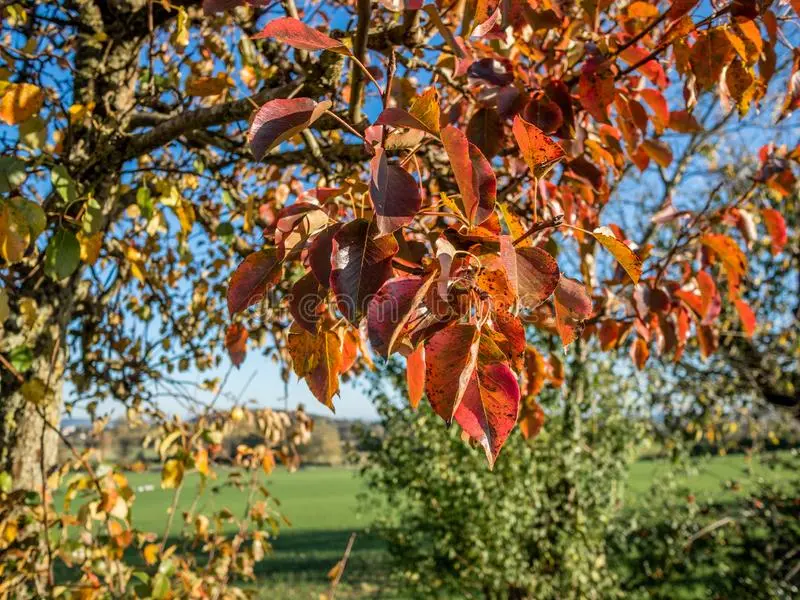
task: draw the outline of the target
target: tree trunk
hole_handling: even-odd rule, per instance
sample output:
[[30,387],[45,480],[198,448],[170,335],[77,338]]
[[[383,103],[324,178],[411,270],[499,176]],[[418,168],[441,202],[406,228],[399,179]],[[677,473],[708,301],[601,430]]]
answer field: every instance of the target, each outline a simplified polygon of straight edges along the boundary
[[37,306],[33,315],[20,317],[19,332],[9,334],[3,340],[4,349],[27,348],[32,355],[31,367],[22,373],[5,368],[0,381],[0,471],[11,474],[14,488],[41,491],[43,478],[56,464],[59,440],[54,428],[46,426],[43,416],[52,426],[57,427],[63,400],[63,380],[66,358],[66,350],[63,343],[65,327],[55,306]]

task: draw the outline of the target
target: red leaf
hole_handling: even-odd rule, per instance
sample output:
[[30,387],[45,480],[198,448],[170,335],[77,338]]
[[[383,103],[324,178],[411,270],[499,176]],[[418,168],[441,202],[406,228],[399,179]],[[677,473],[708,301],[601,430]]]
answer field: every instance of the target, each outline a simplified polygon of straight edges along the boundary
[[533,176],[537,179],[544,176],[556,163],[564,157],[564,150],[554,142],[536,126],[529,123],[517,115],[514,120],[512,130],[523,157]]
[[394,107],[389,107],[383,111],[375,122],[375,125],[388,125],[393,127],[414,129],[426,132],[438,136],[438,132],[411,113],[400,108]]
[[620,330],[619,324],[614,319],[604,319],[601,324],[598,335],[601,345],[601,349],[605,351],[609,350],[615,347],[619,338]]
[[746,257],[736,242],[731,237],[721,234],[709,234],[702,235],[701,243],[711,249],[722,262],[729,286],[729,296],[732,298],[737,296],[740,283],[748,268],[748,262]]
[[392,259],[398,251],[397,241],[391,236],[374,237],[374,229],[369,222],[363,219],[358,219],[343,226],[333,237],[330,281],[339,310],[350,322],[357,326],[371,299],[392,275]]
[[702,358],[707,358],[713,354],[718,348],[718,337],[716,332],[711,326],[699,325],[697,328],[697,334]]
[[788,240],[787,227],[783,216],[778,210],[767,208],[761,211],[761,215],[763,219],[768,232],[771,238],[771,251],[773,255],[778,255],[782,251]]
[[269,151],[308,127],[320,117],[331,105],[331,101],[325,101],[318,103],[309,98],[294,98],[290,99],[278,99],[267,102],[257,112],[249,128],[247,139],[254,156],[259,160]]
[[614,101],[616,94],[614,82],[614,75],[606,65],[591,60],[586,62],[582,68],[579,83],[579,98],[582,105],[594,118],[601,122],[608,123],[608,108]]
[[299,49],[312,51],[327,50],[341,54],[350,55],[350,51],[343,43],[328,36],[306,25],[300,20],[290,17],[282,17],[269,22],[262,31],[252,37],[255,39],[271,38]]
[[720,296],[717,290],[717,287],[712,277],[705,271],[699,271],[696,276],[701,295],[700,317],[703,325],[710,325],[717,318],[720,313],[722,304]]
[[409,401],[412,408],[416,410],[424,393],[425,385],[425,347],[421,343],[407,358],[406,376],[409,395]]
[[225,336],[225,345],[234,366],[239,367],[242,363],[246,355],[246,343],[249,336],[247,329],[239,323],[234,323],[228,326]]
[[509,434],[516,422],[519,410],[520,393],[516,376],[507,364],[499,362],[479,366],[472,375],[463,398],[455,413],[455,420],[470,437],[478,441],[484,448],[491,470]]
[[520,432],[525,440],[533,439],[539,435],[545,421],[545,415],[543,410],[533,397],[529,397],[524,400],[519,420]]
[[641,65],[640,63],[650,55],[650,51],[640,46],[630,46],[620,53],[620,58],[630,65],[639,64],[638,69],[654,84],[661,89],[665,88],[668,82],[666,75],[663,68],[657,60],[651,59]]
[[554,300],[556,319],[556,326],[564,346],[569,345],[579,336],[583,329],[583,321],[591,316],[593,308],[591,299],[582,283],[562,276],[555,290]]
[[527,384],[527,396],[534,396],[538,395],[542,389],[547,379],[546,364],[542,355],[532,346],[528,346],[525,353],[525,357]]
[[740,299],[735,299],[734,304],[747,337],[752,337],[755,332],[756,326],[757,324],[755,314],[749,305],[744,301]]
[[396,344],[409,320],[419,307],[434,280],[436,272],[432,271],[425,278],[408,276],[394,278],[387,281],[369,303],[367,314],[368,337],[373,348],[380,356],[388,357],[395,349]]
[[289,309],[297,324],[311,333],[316,333],[317,323],[320,319],[319,308],[326,296],[326,292],[319,284],[313,273],[309,272],[302,277],[293,285],[289,302]]
[[447,126],[441,132],[441,139],[451,164],[461,196],[462,203],[468,220],[473,224],[478,225],[486,220],[492,213],[495,205],[497,184],[495,176],[490,164],[481,152],[478,147],[468,141],[464,133],[453,126]]
[[461,402],[474,371],[477,360],[479,333],[474,325],[458,323],[453,323],[430,337],[425,344],[425,390],[429,401],[435,412],[449,424],[452,420],[455,412]]
[[468,124],[466,134],[469,141],[476,146],[477,146],[484,156],[490,159],[498,153],[503,145],[503,126],[498,113],[496,109],[492,107],[482,107],[473,115]]
[[516,286],[518,290],[520,304],[526,308],[532,309],[538,306],[553,294],[559,282],[560,272],[557,263],[553,257],[543,249],[536,247],[524,247],[516,249]]
[[377,148],[375,157],[371,161],[370,196],[376,216],[376,223],[379,233],[388,234],[412,222],[420,208],[422,201],[419,187],[411,174],[398,165],[388,165],[385,153],[382,148]]
[[698,4],[699,0],[674,0],[669,9],[667,14],[669,20],[676,20],[688,13]]
[[304,378],[312,394],[323,404],[335,412],[332,400],[333,396],[339,392],[339,375],[342,363],[341,348],[341,340],[336,333],[329,331],[322,331],[316,335],[312,334],[298,326],[293,326],[289,333],[287,345],[292,361],[294,371],[298,377]]
[[227,296],[228,308],[231,316],[259,302],[265,298],[269,287],[277,283],[281,275],[281,263],[278,257],[278,252],[276,248],[268,248],[263,250],[254,252],[247,256],[243,262],[239,265],[230,280]]
[[333,238],[343,225],[340,223],[336,223],[329,226],[328,228],[316,235],[309,247],[308,255],[309,257],[309,266],[320,284],[327,290],[330,286],[331,262],[331,257],[333,253]]
[[642,371],[649,357],[649,348],[647,342],[640,337],[636,339],[631,347],[631,357],[638,370]]

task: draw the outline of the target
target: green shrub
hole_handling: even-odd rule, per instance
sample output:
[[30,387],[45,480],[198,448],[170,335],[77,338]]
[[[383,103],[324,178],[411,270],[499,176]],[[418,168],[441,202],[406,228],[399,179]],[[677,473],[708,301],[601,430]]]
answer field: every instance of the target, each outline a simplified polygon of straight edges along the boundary
[[606,538],[618,508],[628,464],[634,453],[634,445],[641,432],[626,415],[626,379],[612,376],[608,365],[596,364],[572,370],[579,373],[570,384],[571,395],[550,388],[540,398],[550,417],[539,437],[531,443],[524,441],[518,431],[513,432],[492,472],[487,471],[482,451],[462,441],[457,427],[447,430],[434,426],[436,417],[425,404],[416,413],[378,393],[375,397],[384,431],[381,436],[372,435],[368,466],[363,470],[370,489],[391,506],[378,521],[377,530],[387,540],[401,585],[417,596],[504,598],[605,598],[621,596],[620,579],[608,569]]

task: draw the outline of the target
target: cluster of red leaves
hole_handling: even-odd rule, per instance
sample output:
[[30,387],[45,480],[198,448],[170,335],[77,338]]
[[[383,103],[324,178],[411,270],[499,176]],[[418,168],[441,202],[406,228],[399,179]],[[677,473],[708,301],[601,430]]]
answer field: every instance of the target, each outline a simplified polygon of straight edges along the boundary
[[[679,0],[664,14],[645,2],[633,2],[623,12],[628,32],[605,36],[602,48],[589,49],[575,75],[534,75],[522,68],[522,58],[548,60],[522,39],[522,30],[564,25],[569,19],[556,4],[534,13],[513,1],[508,15],[498,9],[474,28],[471,41],[440,31],[452,50],[452,72],[492,91],[491,101],[475,109],[465,129],[457,126],[463,115],[458,110],[442,111],[436,89],[428,88],[405,109],[384,103],[385,109],[364,134],[364,152],[369,161],[369,184],[353,181],[336,188],[320,188],[281,210],[275,220],[274,245],[250,255],[233,274],[227,298],[232,316],[264,300],[291,262],[302,264],[306,274],[295,282],[288,301],[294,322],[286,342],[296,375],[305,378],[313,394],[331,410],[341,374],[352,368],[359,352],[369,360],[365,340],[384,358],[398,352],[406,357],[410,400],[415,407],[424,392],[436,413],[448,424],[453,421],[484,447],[491,466],[518,418],[525,437],[536,436],[545,418],[535,398],[547,381],[556,386],[563,384],[563,364],[553,355],[548,361],[525,341],[525,321],[558,336],[565,347],[580,336],[597,336],[603,349],[617,348],[632,333],[631,357],[643,369],[654,341],[659,354],[683,355],[693,323],[702,355],[710,355],[718,344],[714,326],[723,304],[713,273],[716,267],[726,277],[728,301],[735,307],[749,336],[756,327],[753,311],[740,297],[748,260],[736,240],[717,226],[737,228],[748,241],[754,237],[753,217],[740,207],[744,197],[713,213],[684,214],[667,205],[652,220],[657,225],[688,218],[690,233],[676,241],[674,251],[653,264],[653,275],[641,276],[652,246],[636,247],[618,226],[599,227],[599,215],[610,194],[609,175],[619,175],[627,161],[644,170],[652,162],[666,169],[673,159],[670,147],[658,137],[668,128],[684,133],[701,128],[690,112],[699,93],[717,86],[722,104],[735,106],[743,116],[763,95],[775,69],[775,16],[738,3],[716,13],[706,24],[730,11],[731,21],[702,29],[689,16],[697,0]],[[296,97],[268,102],[255,115],[247,138],[255,156],[261,157],[324,115],[331,103]],[[604,294],[593,298],[593,274],[587,269],[582,282],[563,276],[551,252],[554,230],[575,237],[584,256],[600,243],[620,265]],[[528,226],[498,198],[498,183],[491,159],[503,151],[521,156],[528,170],[512,170],[516,179],[530,178],[533,210]],[[397,148],[419,147],[425,139],[440,144],[459,194],[450,196],[417,180],[409,170],[417,162],[414,150],[401,160],[393,158]],[[349,47],[291,17],[274,20],[259,34],[305,51],[326,50],[351,56]],[[799,158],[766,147],[756,184],[788,191],[794,180],[788,161]],[[659,58],[670,47],[676,72],[684,78],[685,109],[671,111],[663,92],[670,82]],[[786,227],[779,211],[766,207],[761,214],[776,253],[786,243]],[[520,37],[514,48],[517,63],[497,53],[486,40],[505,35],[501,21]],[[427,214],[450,218],[425,236],[408,226]],[[675,279],[669,275],[690,246],[697,249],[699,268],[682,258],[683,269]],[[244,334],[232,324],[229,348],[239,356]],[[561,183],[556,185],[546,178],[557,163],[562,163]],[[336,200],[344,196],[363,200],[360,208]],[[784,112],[797,104],[792,87]],[[625,295],[610,292],[612,286],[631,291]],[[524,374],[522,402],[518,374]]]

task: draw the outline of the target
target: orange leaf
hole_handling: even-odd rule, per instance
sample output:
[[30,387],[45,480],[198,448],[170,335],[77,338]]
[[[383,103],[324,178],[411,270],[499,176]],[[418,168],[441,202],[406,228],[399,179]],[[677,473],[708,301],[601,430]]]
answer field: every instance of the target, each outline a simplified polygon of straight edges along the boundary
[[524,439],[527,440],[535,438],[541,430],[545,421],[545,415],[541,407],[535,399],[530,397],[525,399],[519,420],[520,431]]
[[246,345],[249,335],[247,329],[239,323],[233,323],[227,327],[225,338],[225,346],[231,358],[233,365],[238,368],[242,363],[246,355]]
[[631,347],[631,357],[638,370],[642,371],[649,357],[649,348],[647,342],[640,337],[636,339]]
[[621,241],[616,238],[609,229],[607,233],[599,228],[592,231],[592,236],[606,248],[616,259],[630,277],[634,284],[638,284],[640,278],[642,273],[642,261],[630,248]]
[[749,305],[744,301],[740,299],[735,299],[734,304],[747,337],[752,337],[755,332],[756,326],[757,324],[755,314]]
[[26,83],[13,83],[7,85],[3,91],[0,100],[0,118],[9,125],[15,125],[23,122],[36,115],[42,107],[44,99],[44,93],[42,89],[35,85]]
[[328,36],[306,25],[300,20],[290,17],[282,17],[269,22],[262,31],[255,35],[252,39],[260,39],[271,38],[289,45],[295,48],[309,51],[326,50],[345,55],[351,55],[350,51],[343,43]]
[[425,386],[425,350],[424,345],[420,344],[416,349],[407,356],[406,377],[409,395],[409,401],[412,409],[416,409],[423,395]]
[[535,178],[540,178],[547,174],[552,167],[565,156],[563,149],[533,124],[529,123],[517,115],[514,120],[512,130],[523,157]]
[[556,321],[556,326],[564,346],[569,345],[578,337],[583,329],[583,321],[591,316],[593,310],[591,297],[587,293],[583,283],[562,276],[555,290],[554,298]]
[[762,210],[761,214],[768,232],[771,238],[771,251],[774,256],[780,253],[788,241],[787,227],[783,216],[778,210],[768,208]]

